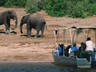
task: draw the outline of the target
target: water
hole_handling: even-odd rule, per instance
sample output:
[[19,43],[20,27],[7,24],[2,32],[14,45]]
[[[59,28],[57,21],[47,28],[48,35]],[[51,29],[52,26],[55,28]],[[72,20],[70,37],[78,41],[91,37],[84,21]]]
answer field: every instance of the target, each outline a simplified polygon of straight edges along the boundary
[[0,72],[96,72],[96,69],[95,68],[87,69],[80,69],[75,67],[71,67],[65,66],[67,67],[61,66],[57,66],[53,64],[55,63],[49,62],[34,62],[36,63],[30,62],[32,63],[0,63]]

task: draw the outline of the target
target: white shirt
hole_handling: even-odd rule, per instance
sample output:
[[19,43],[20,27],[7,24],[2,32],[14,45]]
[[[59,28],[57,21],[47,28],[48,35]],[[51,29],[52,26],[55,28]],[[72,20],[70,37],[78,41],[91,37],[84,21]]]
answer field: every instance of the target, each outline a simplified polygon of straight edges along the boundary
[[86,41],[86,51],[90,51],[89,50],[93,51],[93,42],[91,41]]
[[69,55],[72,51],[70,47],[68,54],[69,52]]

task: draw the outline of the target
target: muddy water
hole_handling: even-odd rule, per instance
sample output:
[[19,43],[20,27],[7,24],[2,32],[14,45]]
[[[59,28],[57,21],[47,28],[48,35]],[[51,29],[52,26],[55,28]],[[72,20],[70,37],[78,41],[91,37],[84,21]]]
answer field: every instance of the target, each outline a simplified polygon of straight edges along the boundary
[[0,72],[96,72],[96,69],[90,68],[92,69],[80,69],[73,67],[69,67],[67,66],[68,67],[61,66],[57,66],[53,64],[55,63],[49,62],[38,62],[32,63],[34,62],[28,63],[13,63],[9,62],[11,63],[0,63]]

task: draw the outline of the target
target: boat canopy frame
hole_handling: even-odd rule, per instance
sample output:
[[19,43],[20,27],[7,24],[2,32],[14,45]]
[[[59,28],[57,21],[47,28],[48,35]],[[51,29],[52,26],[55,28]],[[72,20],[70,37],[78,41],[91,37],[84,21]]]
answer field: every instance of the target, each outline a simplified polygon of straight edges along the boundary
[[[95,45],[95,50],[96,48],[96,27],[88,26],[73,26],[71,27],[61,28],[57,28],[54,30],[55,42],[57,45],[58,43],[58,32],[61,30],[63,30],[63,41],[65,44],[65,36],[66,30],[69,30],[70,35],[70,39],[71,43],[73,43],[75,39],[75,36],[79,35],[82,31],[86,42],[86,38],[85,29],[92,30],[93,30],[95,35],[94,39]],[[74,33],[72,37],[72,29],[74,29]]]

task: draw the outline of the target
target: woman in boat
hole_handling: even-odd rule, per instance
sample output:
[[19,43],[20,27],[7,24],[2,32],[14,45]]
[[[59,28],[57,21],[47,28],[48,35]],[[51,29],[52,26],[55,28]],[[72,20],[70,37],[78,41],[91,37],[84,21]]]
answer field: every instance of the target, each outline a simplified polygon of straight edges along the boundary
[[86,46],[86,51],[92,51],[92,53],[94,49],[93,48],[93,42],[92,42],[90,37],[87,37]]
[[80,53],[82,58],[86,58],[88,61],[92,61],[90,59],[92,55],[94,50],[93,46],[93,42],[92,42],[90,37],[87,37],[86,46],[86,47],[85,51],[84,51]]

